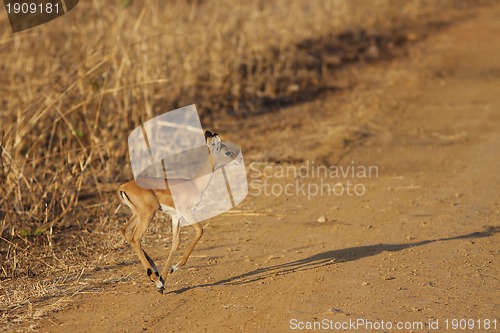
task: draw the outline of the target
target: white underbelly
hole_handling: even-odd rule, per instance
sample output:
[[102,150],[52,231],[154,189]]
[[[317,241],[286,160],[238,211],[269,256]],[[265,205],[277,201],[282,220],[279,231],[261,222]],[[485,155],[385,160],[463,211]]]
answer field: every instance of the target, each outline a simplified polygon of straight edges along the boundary
[[160,203],[161,209],[162,211],[167,213],[171,216],[176,215],[176,209],[170,206],[165,205]]

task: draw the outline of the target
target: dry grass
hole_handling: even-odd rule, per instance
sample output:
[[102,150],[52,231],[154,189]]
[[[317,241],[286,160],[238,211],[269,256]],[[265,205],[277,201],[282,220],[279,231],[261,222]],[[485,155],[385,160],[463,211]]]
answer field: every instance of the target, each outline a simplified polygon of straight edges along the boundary
[[[424,24],[438,18],[437,13],[467,5],[469,1],[336,0],[314,1],[307,0],[241,1],[232,0],[150,1],[145,5],[138,1],[95,1],[83,1],[69,14],[50,23],[24,32],[13,34],[6,28],[0,36],[0,235],[0,277],[3,281],[0,291],[2,322],[13,319],[22,322],[25,306],[47,296],[66,296],[78,290],[71,287],[82,270],[104,264],[94,255],[122,247],[115,237],[107,234],[116,231],[115,198],[109,191],[119,182],[130,176],[126,145],[128,133],[141,122],[174,108],[194,103],[198,106],[205,124],[213,124],[223,117],[244,117],[284,104],[310,97],[330,87],[336,69],[347,63],[375,60],[396,54],[408,39],[407,28],[415,24]],[[0,22],[5,28],[8,24],[6,13],[1,11]],[[88,247],[88,239],[93,239],[94,247]],[[378,53],[369,54],[374,44]],[[32,313],[27,318],[40,317]],[[85,236],[92,231],[94,237]]]

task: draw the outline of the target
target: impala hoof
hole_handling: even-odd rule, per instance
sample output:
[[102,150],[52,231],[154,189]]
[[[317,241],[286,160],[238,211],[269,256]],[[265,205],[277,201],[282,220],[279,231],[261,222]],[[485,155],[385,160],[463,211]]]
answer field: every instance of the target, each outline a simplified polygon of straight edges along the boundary
[[170,269],[169,274],[170,274],[178,270],[179,269],[178,265],[174,265],[170,267]]
[[156,289],[160,294],[163,294],[165,289],[164,287],[161,287]]

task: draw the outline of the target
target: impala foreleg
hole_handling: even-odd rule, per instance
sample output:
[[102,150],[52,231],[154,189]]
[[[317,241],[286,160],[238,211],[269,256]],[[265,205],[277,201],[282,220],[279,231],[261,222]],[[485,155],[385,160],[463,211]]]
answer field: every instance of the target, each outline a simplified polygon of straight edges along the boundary
[[192,240],[187,249],[183,255],[180,261],[176,264],[171,266],[173,259],[173,255],[175,251],[178,247],[180,243],[180,234],[179,229],[173,229],[173,236],[172,247],[168,257],[166,265],[162,272],[161,277],[166,281],[167,276],[172,273],[176,271],[186,264],[188,260],[190,255],[201,238],[203,234],[203,228],[201,223],[196,223],[192,225],[195,231],[195,234]]
[[179,219],[176,215],[172,215],[172,242],[168,258],[167,257],[167,262],[161,274],[161,278],[166,281],[167,276],[171,272],[170,268],[172,263],[174,254],[175,252],[178,248],[180,244],[180,223]]
[[200,223],[196,223],[192,225],[195,231],[195,234],[192,240],[184,254],[179,262],[171,268],[171,272],[173,272],[185,265],[190,255],[199,241],[203,235],[203,227]]

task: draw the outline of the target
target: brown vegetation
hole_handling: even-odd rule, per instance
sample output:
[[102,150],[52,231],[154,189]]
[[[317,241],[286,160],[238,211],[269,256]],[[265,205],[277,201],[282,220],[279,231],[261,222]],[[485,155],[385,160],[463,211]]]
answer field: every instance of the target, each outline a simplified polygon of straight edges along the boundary
[[287,104],[303,101],[335,88],[332,79],[336,70],[347,64],[376,61],[404,54],[406,44],[423,36],[429,24],[445,21],[462,12],[473,1],[347,1],[182,1],[152,1],[145,5],[138,1],[83,1],[67,15],[40,27],[14,34],[7,29],[8,22],[6,12],[0,12],[0,21],[4,28],[0,40],[0,256],[0,320],[3,326],[8,321],[40,317],[43,313],[30,313],[30,304],[46,297],[67,297],[80,290],[78,280],[83,270],[97,267],[122,245],[117,233],[116,210],[118,203],[108,192],[131,175],[127,154],[127,135],[141,122],[172,109],[194,103],[201,112],[204,125],[212,126],[223,117],[246,117],[256,113],[268,112]]

